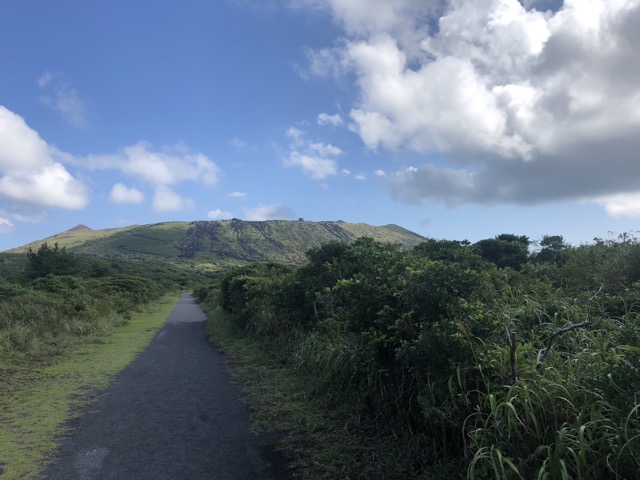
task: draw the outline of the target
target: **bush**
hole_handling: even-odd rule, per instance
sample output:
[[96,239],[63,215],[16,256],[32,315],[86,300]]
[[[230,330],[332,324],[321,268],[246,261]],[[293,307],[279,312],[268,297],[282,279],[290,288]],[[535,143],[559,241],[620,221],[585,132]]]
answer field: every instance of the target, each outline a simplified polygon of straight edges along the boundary
[[218,287],[212,284],[198,290],[198,297],[212,303],[217,299],[243,335],[250,335],[306,378],[312,396],[323,398],[330,411],[341,412],[345,419],[356,419],[365,443],[374,444],[380,467],[369,465],[368,477],[432,477],[436,470],[470,478],[634,478],[640,468],[640,304],[638,294],[640,245],[628,236],[573,248],[566,247],[559,236],[547,238],[542,251],[529,262],[526,237],[504,235],[472,245],[466,242],[430,240],[410,251],[364,238],[350,244],[332,243],[308,251],[308,263],[294,272],[280,265],[258,264],[235,269],[226,275]]
[[25,257],[29,258],[26,262],[14,256],[3,257],[0,265],[6,278],[13,279],[14,283],[0,281],[0,358],[25,353],[47,355],[60,349],[75,336],[101,335],[125,321],[131,311],[169,291],[188,284],[188,277],[204,278],[200,275],[188,273],[183,269],[166,264],[119,262],[77,257],[56,245],[52,248],[44,244],[36,252],[30,251]]

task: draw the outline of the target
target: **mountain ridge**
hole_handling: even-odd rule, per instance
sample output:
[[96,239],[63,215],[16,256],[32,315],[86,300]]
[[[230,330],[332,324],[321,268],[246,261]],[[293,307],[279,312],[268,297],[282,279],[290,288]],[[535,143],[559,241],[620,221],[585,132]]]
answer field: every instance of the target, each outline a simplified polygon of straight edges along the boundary
[[108,258],[143,259],[159,259],[173,262],[203,264],[220,267],[249,262],[270,261],[296,265],[303,264],[306,258],[305,251],[333,240],[348,242],[366,236],[378,241],[400,244],[409,248],[425,240],[422,236],[397,225],[373,226],[362,223],[356,224],[339,221],[274,220],[260,221],[247,221],[232,219],[215,221],[169,222],[98,230],[94,230],[82,224],[60,233],[9,251],[22,254],[30,248],[36,249],[45,242],[59,245],[74,253]]

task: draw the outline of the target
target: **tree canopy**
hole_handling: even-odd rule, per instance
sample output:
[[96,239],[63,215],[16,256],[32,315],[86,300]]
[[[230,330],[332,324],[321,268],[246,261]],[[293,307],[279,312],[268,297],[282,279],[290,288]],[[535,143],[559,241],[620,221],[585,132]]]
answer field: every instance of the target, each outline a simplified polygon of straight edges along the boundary
[[59,247],[57,241],[52,248],[45,241],[35,252],[30,247],[26,253],[28,261],[25,270],[25,274],[28,279],[34,279],[51,275],[72,275],[76,273],[80,270],[80,262],[77,256],[67,251],[65,247]]

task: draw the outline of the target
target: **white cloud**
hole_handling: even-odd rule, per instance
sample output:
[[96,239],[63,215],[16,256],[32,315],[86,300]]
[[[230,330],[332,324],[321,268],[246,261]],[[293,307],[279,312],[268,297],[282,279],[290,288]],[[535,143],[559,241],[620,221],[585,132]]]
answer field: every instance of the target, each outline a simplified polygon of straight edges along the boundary
[[141,204],[144,200],[144,194],[140,190],[133,188],[127,188],[123,183],[118,183],[113,186],[110,195],[110,200],[115,203],[134,204]]
[[380,169],[374,171],[374,174],[379,177],[384,177],[386,176],[386,172]]
[[[4,197],[12,203],[12,209],[18,212],[25,210],[31,211],[44,208],[80,209],[85,207],[89,200],[87,190],[84,184],[71,175],[59,160],[68,156],[48,145],[33,129],[27,125],[23,118],[0,105],[0,196]],[[28,216],[34,216],[33,212]]]
[[14,230],[14,226],[10,220],[5,218],[0,218],[0,233],[9,233],[13,231]]
[[134,145],[123,148],[117,155],[89,155],[83,164],[86,168],[98,170],[114,169],[147,182],[156,186],[167,186],[174,185],[187,181],[199,181],[208,186],[213,186],[217,184],[220,173],[219,167],[206,156],[198,152],[191,152],[189,148],[181,144],[171,147],[165,147],[160,150],[153,150],[151,145],[146,142],[140,142]]
[[207,215],[210,220],[214,220],[229,219],[234,217],[234,216],[231,212],[220,210],[222,209],[214,209],[216,210],[209,211]]
[[59,163],[52,164],[40,167],[37,171],[22,172],[18,171],[8,172],[0,179],[0,194],[18,202],[43,207],[54,207],[68,209],[80,209],[85,207],[88,201],[85,186],[77,180]]
[[[329,48],[308,52],[309,72],[324,76],[349,71],[355,78],[358,96],[350,111],[351,128],[369,149],[406,150],[424,156],[423,165],[386,178],[393,196],[417,203],[432,201],[447,203],[532,203],[571,199],[600,199],[640,191],[636,184],[640,171],[637,154],[640,149],[640,70],[636,47],[640,44],[640,0],[565,0],[561,7],[547,0],[520,2],[516,0],[455,0],[426,2],[419,0],[297,0],[298,4],[326,9],[343,28],[346,37]],[[612,215],[635,210],[617,200],[603,203]]]
[[290,209],[280,204],[271,204],[269,205],[261,204],[254,208],[248,208],[244,210],[246,220],[255,221],[262,221],[276,219],[292,219],[292,213]]
[[286,135],[289,139],[290,138],[295,142],[299,142],[304,136],[304,132],[296,127],[289,127],[287,130]]
[[407,58],[393,38],[383,34],[367,42],[352,43],[348,52],[360,74],[359,82],[363,95],[363,103],[351,111],[353,126],[368,147],[374,149],[380,146],[394,149],[404,145],[419,152],[463,150],[487,152],[505,157],[522,156],[530,148],[519,135],[508,131],[505,117],[484,78],[467,58],[445,57],[438,61],[427,63],[417,72],[407,68]]
[[330,144],[320,143],[309,143],[308,146],[309,149],[324,157],[333,156],[339,156],[344,152],[340,148]]
[[299,166],[304,173],[315,179],[323,179],[337,173],[337,166],[335,161],[330,159],[314,156],[306,155],[294,150],[289,155],[284,161],[285,166]]
[[333,145],[320,142],[313,142],[308,140],[305,132],[295,127],[291,127],[286,131],[286,136],[291,139],[291,142],[287,156],[283,161],[284,165],[288,167],[300,167],[305,174],[315,179],[323,179],[338,173],[338,169],[337,162],[332,158],[344,154],[340,148]]
[[342,51],[337,48],[327,48],[316,50],[306,49],[305,54],[307,58],[308,64],[307,70],[300,70],[303,77],[311,76],[324,77],[340,77],[348,71],[348,67],[347,63],[342,55]]
[[193,208],[194,204],[192,199],[183,197],[166,186],[158,186],[155,191],[155,194],[153,200],[153,209],[157,212],[164,212],[179,211]]
[[78,127],[84,127],[88,125],[88,119],[87,110],[84,103],[76,92],[64,79],[62,75],[53,73],[46,71],[38,80],[38,85],[46,92],[41,98],[42,103],[55,110],[59,113],[71,124]]
[[640,193],[632,193],[630,194],[619,194],[601,198],[594,201],[597,203],[603,205],[608,214],[614,217],[623,217],[640,218]]
[[363,173],[358,173],[360,174],[357,174],[353,177],[357,180],[362,181],[366,180],[366,175]]
[[343,119],[339,114],[335,114],[331,115],[326,113],[319,113],[317,120],[318,125],[327,125],[339,126],[343,124]]
[[234,198],[246,198],[247,194],[245,192],[235,191],[228,194],[229,197]]

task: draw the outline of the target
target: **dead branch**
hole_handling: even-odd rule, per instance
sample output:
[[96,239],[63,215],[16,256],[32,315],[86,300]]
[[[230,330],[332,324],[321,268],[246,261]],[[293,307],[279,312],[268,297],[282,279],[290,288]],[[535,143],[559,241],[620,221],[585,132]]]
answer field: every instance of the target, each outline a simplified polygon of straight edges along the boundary
[[587,316],[585,321],[568,326],[558,330],[555,332],[547,339],[546,346],[538,352],[536,368],[540,372],[542,369],[542,365],[545,359],[552,347],[556,338],[561,336],[571,331],[581,328],[588,328],[593,326],[592,315],[593,302],[603,289],[604,285],[601,285],[597,292],[590,298]]
[[510,357],[511,373],[512,381],[514,384],[518,382],[517,367],[516,355],[517,343],[517,334],[515,330],[510,330],[506,329],[507,340],[510,348]]

